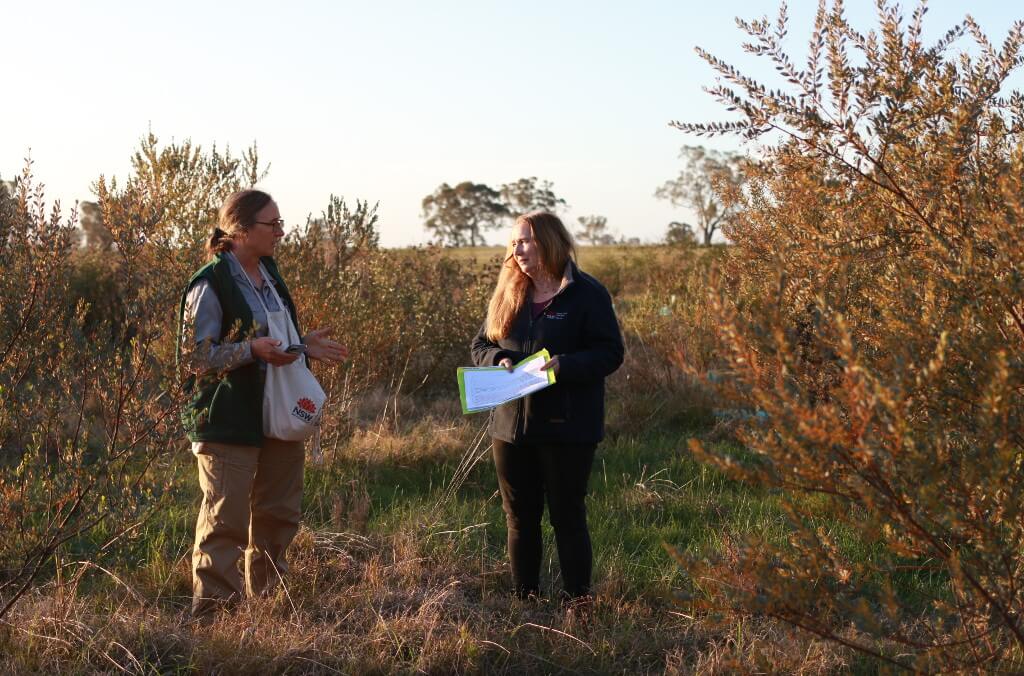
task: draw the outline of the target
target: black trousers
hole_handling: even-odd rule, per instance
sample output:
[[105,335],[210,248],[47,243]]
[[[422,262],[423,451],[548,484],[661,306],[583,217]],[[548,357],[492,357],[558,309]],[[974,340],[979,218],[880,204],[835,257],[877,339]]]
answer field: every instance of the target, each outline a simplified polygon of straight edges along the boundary
[[592,569],[592,548],[586,517],[585,496],[597,444],[513,444],[493,438],[493,456],[507,524],[508,551],[512,571],[514,591],[521,596],[539,593],[539,582],[542,553],[541,523],[546,499],[550,521],[555,533],[561,571],[566,594],[572,598],[589,595]]

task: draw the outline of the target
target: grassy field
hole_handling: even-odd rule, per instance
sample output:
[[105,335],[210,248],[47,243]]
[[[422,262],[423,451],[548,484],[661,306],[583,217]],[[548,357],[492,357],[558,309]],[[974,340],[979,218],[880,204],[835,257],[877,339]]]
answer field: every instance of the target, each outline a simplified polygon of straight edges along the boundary
[[594,540],[596,607],[584,618],[552,601],[560,585],[551,532],[546,530],[543,600],[523,602],[510,600],[502,515],[482,416],[461,417],[449,401],[402,401],[400,417],[383,413],[383,398],[362,404],[362,428],[344,446],[330,449],[307,467],[304,525],[292,551],[293,568],[285,586],[271,598],[246,602],[237,612],[204,629],[191,624],[187,613],[190,591],[189,555],[198,495],[191,458],[184,446],[171,460],[165,504],[109,562],[98,552],[91,564],[77,563],[84,552],[66,551],[59,576],[24,600],[0,630],[0,669],[10,672],[86,672],[124,669],[133,673],[189,672],[452,673],[648,673],[729,672],[738,668],[818,672],[843,665],[850,657],[785,626],[762,620],[695,616],[676,594],[693,589],[665,546],[696,553],[727,547],[731,535],[753,531],[784,537],[784,526],[773,497],[730,482],[691,460],[683,449],[690,435],[708,435],[710,429],[651,423],[638,433],[613,400],[608,440],[600,448],[591,481],[590,516]]

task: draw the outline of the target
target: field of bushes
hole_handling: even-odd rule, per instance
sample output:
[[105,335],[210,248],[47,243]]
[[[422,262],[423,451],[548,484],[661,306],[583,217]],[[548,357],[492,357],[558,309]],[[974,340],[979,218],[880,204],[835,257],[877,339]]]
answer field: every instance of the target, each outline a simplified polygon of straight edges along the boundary
[[500,252],[488,249],[380,249],[375,205],[331,195],[322,213],[292,227],[278,255],[306,327],[332,327],[353,352],[349,364],[316,372],[331,397],[319,442],[309,447],[304,514],[287,583],[271,598],[250,601],[204,628],[189,619],[189,550],[199,491],[178,419],[182,396],[174,355],[181,285],[199,265],[217,206],[235,188],[270,183],[253,147],[238,157],[146,136],[124,178],[100,177],[81,221],[50,206],[29,164],[13,188],[0,184],[0,668],[13,673],[453,673],[1021,672],[1024,664],[1024,98],[1005,84],[1022,62],[1024,22],[993,45],[969,17],[930,46],[923,39],[924,4],[905,19],[897,7],[881,1],[876,31],[858,32],[837,2],[820,5],[804,63],[786,54],[786,5],[776,21],[741,22],[750,52],[771,62],[786,84],[768,86],[698,49],[720,80],[709,90],[734,117],[723,122],[672,124],[693,136],[735,135],[758,143],[736,182],[717,182],[729,246],[595,247],[580,250],[581,266],[608,285],[626,338],[626,361],[608,381],[608,431],[591,476],[589,507],[596,554],[594,608],[583,614],[552,601],[560,583],[549,532],[541,600],[512,601],[485,417],[459,414],[454,378],[492,289]]
[[[768,664],[813,670],[847,661],[843,653],[776,621],[697,614],[681,595],[694,590],[675,556],[727,550],[732,535],[756,532],[784,537],[783,516],[773,496],[742,486],[692,459],[685,445],[691,436],[734,445],[710,392],[695,378],[715,360],[715,338],[700,310],[710,263],[724,251],[661,247],[583,247],[579,262],[611,289],[628,344],[626,365],[609,381],[609,428],[591,482],[590,510],[596,554],[596,604],[592,616],[578,617],[553,601],[560,583],[553,544],[547,534],[544,600],[512,601],[504,545],[504,524],[489,455],[485,415],[462,416],[453,371],[468,361],[468,343],[480,322],[498,268],[499,249],[378,249],[372,207],[334,200],[336,217],[293,229],[278,257],[308,326],[333,326],[353,352],[349,365],[317,372],[331,395],[320,443],[309,451],[303,528],[292,551],[293,571],[276,597],[251,601],[208,627],[196,627],[189,616],[191,541],[199,496],[192,457],[177,425],[173,347],[178,293],[202,254],[151,236],[133,250],[129,215],[122,231],[109,215],[112,247],[74,246],[73,222],[30,207],[28,175],[8,212],[25,219],[20,249],[8,249],[9,263],[25,272],[20,289],[35,302],[5,310],[5,375],[3,434],[4,529],[16,534],[4,547],[2,668],[15,672],[167,671],[282,672],[589,672],[722,671]],[[105,214],[146,212],[127,192],[107,197]]]

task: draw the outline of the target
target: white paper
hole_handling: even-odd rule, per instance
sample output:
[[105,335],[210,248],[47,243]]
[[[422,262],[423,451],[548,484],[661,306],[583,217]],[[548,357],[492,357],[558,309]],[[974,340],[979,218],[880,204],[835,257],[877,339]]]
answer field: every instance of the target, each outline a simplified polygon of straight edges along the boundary
[[463,375],[465,387],[466,405],[469,410],[479,410],[492,408],[549,386],[548,372],[541,369],[546,360],[538,357],[519,366],[511,373],[504,369],[487,368],[475,369],[465,369]]

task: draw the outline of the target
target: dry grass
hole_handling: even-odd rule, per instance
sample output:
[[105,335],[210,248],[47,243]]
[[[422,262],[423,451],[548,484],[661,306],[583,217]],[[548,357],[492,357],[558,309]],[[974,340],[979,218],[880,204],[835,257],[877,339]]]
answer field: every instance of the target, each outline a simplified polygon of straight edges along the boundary
[[[190,590],[189,552],[195,493],[189,458],[182,458],[175,486],[177,507],[139,534],[135,558],[122,554],[103,569],[65,557],[61,576],[33,590],[0,626],[0,671],[15,673],[534,673],[721,673],[745,671],[827,672],[845,665],[849,656],[773,622],[695,616],[674,599],[685,582],[661,544],[666,541],[698,548],[714,542],[716,529],[738,527],[716,519],[710,505],[735,500],[729,488],[677,453],[680,430],[654,438],[621,433],[606,445],[592,479],[591,520],[596,551],[595,606],[586,616],[557,604],[557,565],[549,532],[544,572],[547,598],[527,602],[510,599],[501,517],[480,416],[452,417],[444,404],[400,398],[396,415],[381,414],[392,395],[377,393],[352,412],[361,426],[345,445],[307,470],[306,522],[290,552],[292,568],[284,584],[270,597],[250,600],[205,628],[192,623],[187,612]],[[719,514],[744,512],[740,505]]]
[[221,616],[209,627],[194,626],[183,609],[189,575],[184,559],[174,569],[176,596],[154,601],[118,585],[105,585],[105,594],[58,593],[54,587],[39,590],[19,606],[2,630],[7,651],[0,664],[5,671],[20,673],[123,671],[128,673],[214,671],[225,673],[453,673],[458,672],[525,673],[589,672],[594,673],[732,673],[736,670],[817,673],[843,666],[844,657],[831,648],[776,624],[749,621],[718,624],[688,615],[668,599],[614,597],[601,588],[591,616],[582,617],[547,600],[533,602],[511,601],[506,594],[504,564],[488,556],[468,558],[457,551],[458,532],[435,537],[403,532],[380,538],[304,529],[296,541],[288,584],[269,598],[246,601],[234,614]]

